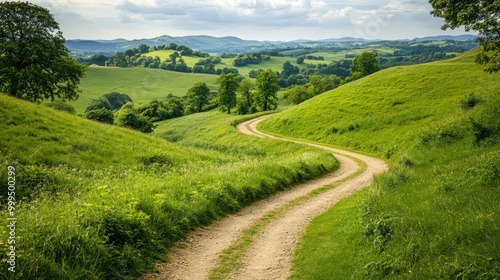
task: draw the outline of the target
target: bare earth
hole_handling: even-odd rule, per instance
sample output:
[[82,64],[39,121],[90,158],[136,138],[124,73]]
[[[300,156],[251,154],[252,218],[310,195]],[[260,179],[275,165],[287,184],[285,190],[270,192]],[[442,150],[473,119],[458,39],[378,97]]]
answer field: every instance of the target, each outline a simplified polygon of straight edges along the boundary
[[[139,279],[183,279],[190,280],[207,279],[211,269],[216,266],[219,254],[231,245],[240,235],[242,231],[268,212],[278,208],[292,200],[305,195],[311,191],[326,185],[334,183],[356,172],[361,167],[349,157],[356,158],[366,163],[367,167],[363,173],[349,180],[342,182],[336,187],[322,193],[297,205],[274,220],[262,230],[250,247],[246,255],[243,259],[244,265],[238,270],[232,273],[230,279],[286,279],[290,276],[292,254],[296,244],[309,222],[315,217],[328,209],[340,200],[371,184],[374,175],[385,171],[387,167],[383,161],[371,157],[350,152],[312,144],[306,144],[327,150],[333,153],[340,163],[339,169],[323,178],[305,183],[261,201],[256,202],[237,213],[215,222],[190,234],[182,243],[182,248],[173,248],[169,255],[170,262],[157,264],[160,273],[145,275]],[[240,132],[257,137],[279,139],[286,141],[291,141],[262,133],[256,130],[257,124],[268,116],[264,116],[241,123],[237,128]]]

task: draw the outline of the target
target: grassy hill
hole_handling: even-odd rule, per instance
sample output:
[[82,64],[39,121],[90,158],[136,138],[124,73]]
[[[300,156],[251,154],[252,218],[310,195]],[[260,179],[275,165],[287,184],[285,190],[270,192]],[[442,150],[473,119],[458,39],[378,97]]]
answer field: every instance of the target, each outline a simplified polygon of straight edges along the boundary
[[128,94],[135,103],[144,103],[156,99],[165,99],[169,93],[178,96],[182,96],[186,94],[189,88],[193,86],[196,82],[205,82],[210,88],[215,90],[216,86],[214,84],[217,76],[213,75],[204,74],[184,73],[139,67],[129,68],[101,67],[96,67],[90,66],[86,73],[86,77],[82,79],[80,87],[81,91],[79,99],[70,103],[75,106],[76,112],[84,112],[91,100],[95,99],[107,93],[116,92]]
[[[0,279],[129,279],[153,267],[154,262],[164,253],[165,249],[192,229],[239,209],[249,203],[291,186],[297,182],[318,176],[337,167],[337,161],[328,153],[292,144],[257,139],[237,133],[230,123],[238,118],[217,112],[191,115],[187,124],[198,133],[182,135],[183,141],[176,143],[130,130],[94,122],[48,108],[0,95],[0,122],[2,129],[0,136],[0,219],[6,222],[9,216],[7,197],[9,177],[15,177],[16,258],[16,274],[7,271],[9,264],[4,260],[0,266]],[[0,232],[0,254],[5,256],[11,252],[9,241],[10,232],[6,226]],[[162,126],[161,135],[170,140],[173,134]],[[8,165],[15,169],[14,174],[8,174]]]
[[499,279],[500,273],[500,171],[500,74],[489,75],[473,62],[474,53],[469,53],[455,59],[415,66],[390,68],[321,95],[269,119],[259,127],[265,131],[319,142],[377,155],[386,159],[392,164],[389,172],[377,178],[370,189],[344,201],[313,221],[295,254],[293,279]]

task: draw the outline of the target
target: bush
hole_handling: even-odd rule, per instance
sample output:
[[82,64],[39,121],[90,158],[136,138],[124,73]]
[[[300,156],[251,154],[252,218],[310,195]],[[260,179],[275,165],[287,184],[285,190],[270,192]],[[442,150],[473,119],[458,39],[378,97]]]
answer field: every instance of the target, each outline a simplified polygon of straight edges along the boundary
[[132,109],[124,108],[117,112],[115,120],[115,124],[121,126],[133,129],[138,130],[145,133],[149,133],[153,132],[154,126],[152,122],[148,120],[148,118],[144,116],[139,114],[139,113]]
[[105,123],[112,124],[114,123],[114,117],[113,113],[109,110],[105,108],[101,108],[101,109],[92,110],[85,113],[85,117],[88,119],[94,120]]
[[85,111],[86,112],[103,108],[105,108],[112,111],[115,110],[119,110],[123,105],[127,103],[132,102],[132,99],[126,94],[124,94],[116,92],[112,92],[112,93],[105,94],[97,99],[92,100],[90,104],[87,107]]

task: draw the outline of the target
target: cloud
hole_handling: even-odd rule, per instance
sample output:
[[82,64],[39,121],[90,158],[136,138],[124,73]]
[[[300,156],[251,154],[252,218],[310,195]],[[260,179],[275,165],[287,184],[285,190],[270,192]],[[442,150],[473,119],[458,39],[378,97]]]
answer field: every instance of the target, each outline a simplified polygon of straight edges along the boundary
[[167,34],[175,36],[202,34],[217,36],[235,36],[251,39],[272,40],[317,39],[348,36],[368,38],[381,38],[386,39],[409,38],[426,33],[433,35],[441,32],[442,19],[433,18],[429,13],[432,8],[427,1],[415,0],[388,0],[384,1],[362,0],[191,0],[110,0],[105,1],[91,0],[30,0],[34,3],[49,8],[59,22],[64,33],[71,38],[114,38],[118,37],[133,38],[153,37]]

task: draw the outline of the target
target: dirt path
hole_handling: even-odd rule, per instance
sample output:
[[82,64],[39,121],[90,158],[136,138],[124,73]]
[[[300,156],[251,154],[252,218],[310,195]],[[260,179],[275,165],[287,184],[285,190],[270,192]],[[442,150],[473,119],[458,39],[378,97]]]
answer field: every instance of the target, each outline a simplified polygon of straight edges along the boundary
[[[341,181],[337,186],[324,192],[320,195],[304,201],[278,217],[266,226],[250,246],[243,259],[243,266],[230,275],[229,279],[286,279],[290,273],[290,263],[294,247],[309,222],[341,199],[370,184],[374,175],[386,170],[386,164],[381,160],[358,154],[313,144],[307,144],[333,152],[340,163],[340,168],[336,171],[323,178],[305,183],[294,188],[253,204],[235,214],[213,223],[192,233],[169,254],[170,262],[156,265],[160,273],[145,275],[141,279],[181,279],[190,280],[207,279],[211,269],[216,266],[221,252],[235,242],[243,231],[270,211],[280,208],[289,202],[305,195],[314,190],[326,185]],[[263,137],[292,141],[268,135],[257,131],[256,125],[268,116],[264,116],[240,124],[237,128],[240,132],[259,137]],[[345,179],[357,172],[361,167],[353,158],[366,163],[366,169],[360,174],[349,180]]]

